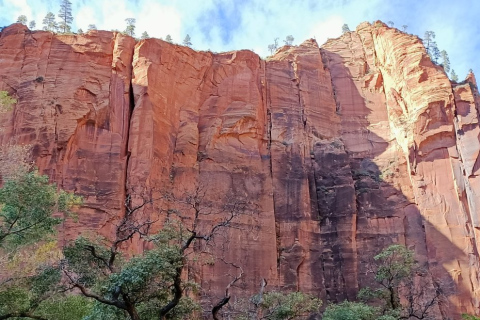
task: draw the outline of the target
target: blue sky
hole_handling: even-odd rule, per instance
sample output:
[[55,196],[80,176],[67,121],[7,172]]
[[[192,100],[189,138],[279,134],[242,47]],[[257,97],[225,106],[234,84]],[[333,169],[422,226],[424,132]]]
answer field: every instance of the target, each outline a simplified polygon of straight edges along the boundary
[[[291,33],[295,39],[294,43],[298,44],[308,38],[315,37],[320,44],[331,38],[339,37],[342,24],[346,23],[353,29],[361,22],[378,20],[394,22],[397,28],[408,24],[408,32],[422,36],[427,29],[436,32],[436,40],[440,51],[444,49],[449,53],[452,68],[456,71],[460,79],[464,78],[470,68],[480,74],[480,0],[474,0],[381,0],[193,0],[70,0],[73,5],[73,30],[80,28],[86,30],[88,25],[94,23],[100,30],[125,29],[125,19],[132,17],[137,19],[136,32],[138,36],[145,30],[153,37],[164,37],[169,33],[175,42],[181,42],[187,33],[191,36],[193,47],[200,50],[208,49],[218,52],[239,49],[250,49],[263,56],[268,55],[267,47],[277,36],[281,40]],[[18,15],[25,14],[29,20],[35,20],[39,29],[43,19],[49,10],[57,15],[60,0],[0,0],[0,27],[15,22]]]

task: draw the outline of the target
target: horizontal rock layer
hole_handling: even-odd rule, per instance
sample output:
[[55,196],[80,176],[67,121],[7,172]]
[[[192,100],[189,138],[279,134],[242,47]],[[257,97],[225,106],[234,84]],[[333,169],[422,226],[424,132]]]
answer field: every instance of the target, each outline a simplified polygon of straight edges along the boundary
[[[211,305],[221,297],[227,284],[243,269],[241,283],[232,290],[234,297],[246,297],[258,291],[262,278],[268,282],[267,289],[302,290],[334,302],[355,299],[359,288],[373,283],[366,267],[372,256],[391,243],[403,243],[415,251],[417,260],[428,269],[445,296],[435,311],[438,317],[459,318],[460,313],[478,313],[479,281],[478,229],[480,225],[479,138],[479,95],[473,73],[463,83],[451,84],[441,67],[431,63],[419,38],[378,23],[366,23],[319,48],[314,39],[293,47],[283,47],[265,61],[249,50],[216,54],[198,51],[154,39],[136,41],[118,33],[94,31],[86,35],[55,35],[43,31],[32,32],[17,23],[0,33],[0,90],[7,90],[19,101],[13,110],[1,115],[0,143],[31,144],[36,165],[62,188],[81,194],[86,201],[79,211],[79,223],[69,222],[62,227],[62,236],[66,241],[84,232],[96,232],[112,238],[116,222],[124,216],[124,200],[130,197],[134,203],[147,199],[156,200],[141,212],[142,218],[160,220],[153,228],[159,229],[170,205],[187,215],[192,213],[179,201],[169,204],[165,196],[168,192],[181,201],[188,195],[201,195],[201,224],[204,231],[234,214],[231,227],[222,230],[209,245],[195,247],[201,257],[187,274],[202,285],[202,304]],[[144,249],[138,238],[129,245],[132,255]]]

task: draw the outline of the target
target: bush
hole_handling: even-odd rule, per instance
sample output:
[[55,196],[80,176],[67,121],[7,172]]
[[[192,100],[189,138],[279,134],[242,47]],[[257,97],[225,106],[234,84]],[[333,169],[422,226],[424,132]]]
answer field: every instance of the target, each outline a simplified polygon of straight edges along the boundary
[[327,307],[323,315],[323,320],[374,320],[378,319],[378,309],[359,302],[353,302],[345,301],[339,304],[332,304]]

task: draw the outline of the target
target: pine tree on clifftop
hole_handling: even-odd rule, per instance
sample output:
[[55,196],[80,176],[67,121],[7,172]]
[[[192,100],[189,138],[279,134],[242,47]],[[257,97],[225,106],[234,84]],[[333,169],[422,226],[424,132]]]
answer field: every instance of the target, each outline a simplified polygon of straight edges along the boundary
[[125,21],[127,24],[127,26],[124,32],[128,35],[134,37],[135,35],[135,27],[136,19],[134,18],[129,18],[125,19]]
[[56,22],[55,21],[55,15],[51,12],[49,12],[45,17],[43,20],[44,30],[53,32],[56,30],[57,26]]
[[442,59],[442,64],[445,71],[448,74],[450,70],[450,63],[448,55],[446,51],[444,50],[443,49],[440,53],[440,55]]
[[191,36],[190,38],[189,34],[187,34],[183,41],[183,45],[186,46],[191,47],[192,45],[191,40]]
[[423,40],[423,42],[426,49],[427,53],[431,58],[431,60],[433,60],[432,53],[433,45],[435,44],[436,47],[436,43],[434,41],[435,37],[435,33],[432,31],[426,31]]
[[450,79],[451,78],[452,81],[457,82],[458,82],[458,76],[452,68]]
[[71,28],[71,26],[70,26],[73,21],[71,2],[67,0],[62,0],[60,6],[60,10],[58,16],[60,18],[60,22],[58,26],[60,32],[65,33],[70,32]]
[[27,17],[24,15],[20,15],[17,19],[17,23],[20,23],[26,25],[27,21]]

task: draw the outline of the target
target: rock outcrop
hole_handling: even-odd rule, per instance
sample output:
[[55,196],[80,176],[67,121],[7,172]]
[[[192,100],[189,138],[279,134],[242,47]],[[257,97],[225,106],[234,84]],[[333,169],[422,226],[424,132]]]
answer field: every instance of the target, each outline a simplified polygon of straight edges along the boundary
[[[14,109],[0,117],[0,143],[32,144],[35,164],[63,188],[83,195],[85,202],[79,213],[80,223],[69,222],[61,228],[64,239],[70,239],[85,231],[112,236],[116,221],[124,217],[124,200],[154,199],[153,205],[143,207],[142,215],[159,221],[153,228],[160,228],[168,206],[167,192],[179,199],[188,195],[201,195],[202,211],[201,228],[207,228],[235,214],[234,227],[223,229],[217,240],[198,250],[217,258],[216,263],[197,262],[187,275],[202,284],[202,304],[214,304],[241,266],[244,271],[240,284],[232,290],[235,297],[248,296],[258,291],[262,279],[267,280],[268,287],[311,292],[328,301],[354,300],[360,288],[372,283],[367,261],[390,243],[402,243],[415,251],[417,261],[431,274],[430,285],[440,285],[444,298],[435,310],[438,318],[458,318],[461,313],[479,313],[479,269],[480,187],[479,94],[473,73],[462,83],[451,83],[442,68],[431,62],[419,38],[379,23],[364,24],[319,48],[314,40],[280,49],[265,61],[249,50],[212,54],[154,39],[138,41],[117,33],[94,31],[86,35],[56,35],[41,31],[32,32],[17,23],[0,32],[0,90],[7,90],[19,100]],[[142,243],[135,239],[131,244],[131,253],[142,251]]]

